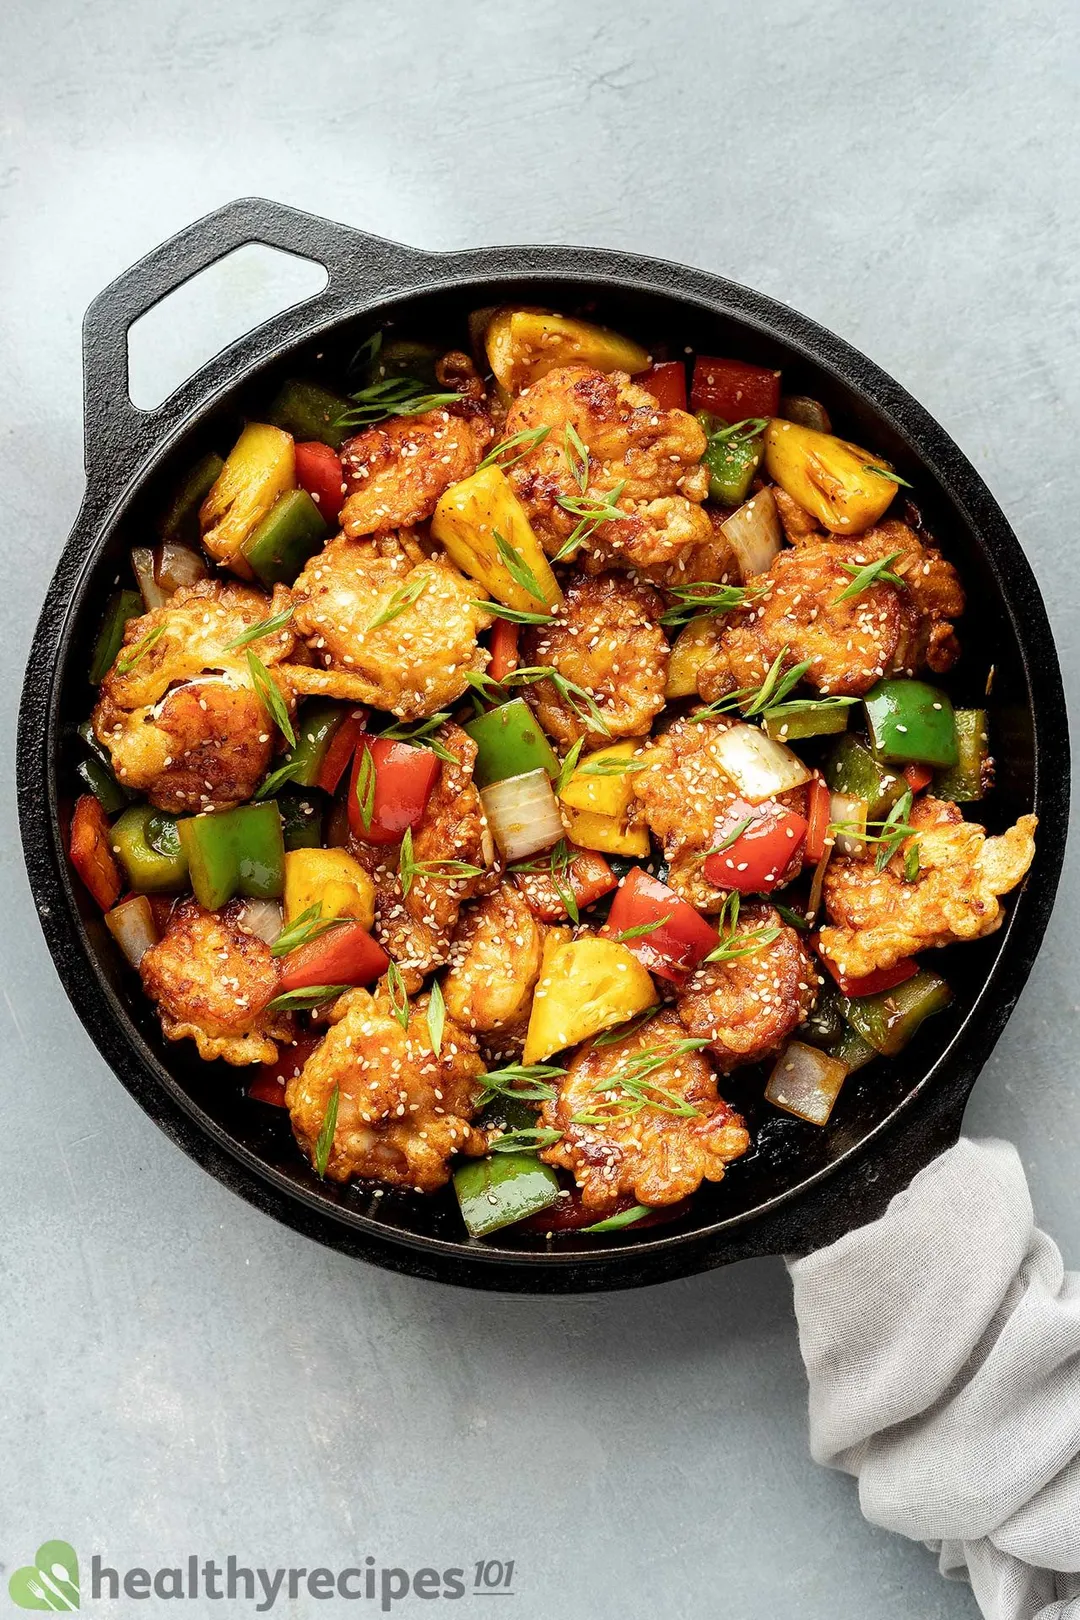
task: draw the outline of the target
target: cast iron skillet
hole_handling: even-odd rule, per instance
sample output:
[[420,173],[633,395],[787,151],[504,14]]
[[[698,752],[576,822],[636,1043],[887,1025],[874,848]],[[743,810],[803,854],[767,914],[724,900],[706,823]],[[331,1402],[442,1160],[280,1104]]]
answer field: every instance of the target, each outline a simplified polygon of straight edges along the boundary
[[[1025,982],[1050,913],[1063,854],[1068,803],[1068,743],[1058,662],[1042,600],[1018,542],[984,484],[950,438],[904,390],[848,345],[803,317],[756,292],[695,269],[610,251],[546,245],[428,254],[260,199],[242,199],[206,217],[155,250],[99,294],[84,325],[86,495],[41,612],[22,695],[18,757],[22,835],[31,884],[58,973],[84,1025],[125,1086],[167,1134],[228,1187],[288,1225],[338,1249],[405,1273],[473,1287],[526,1292],[590,1291],[651,1283],[753,1255],[810,1250],[881,1212],[888,1198],[958,1135],[965,1101]],[[704,1187],[679,1223],[602,1238],[501,1235],[484,1243],[465,1241],[451,1193],[432,1200],[321,1185],[294,1148],[283,1113],[244,1099],[242,1075],[163,1042],[151,1010],[80,886],[73,885],[63,853],[73,793],[71,732],[89,709],[88,656],[107,594],[170,484],[209,446],[230,447],[246,407],[255,414],[284,375],[314,373],[348,356],[373,329],[397,319],[405,332],[457,330],[468,310],[513,299],[587,313],[643,339],[782,365],[786,390],[820,397],[843,432],[889,457],[916,487],[924,518],[961,569],[969,597],[963,660],[953,686],[960,700],[980,701],[991,662],[998,788],[985,808],[993,831],[1034,806],[1040,818],[1036,864],[998,935],[943,953],[942,967],[957,993],[953,1008],[928,1023],[900,1059],[873,1065],[851,1078],[825,1131],[776,1113],[761,1102],[761,1073],[733,1077],[724,1090],[747,1114],[757,1145],[719,1187]],[[324,291],[251,332],[213,359],[154,412],[136,409],[128,398],[126,338],[131,323],[195,273],[249,241],[309,256],[329,271]]]

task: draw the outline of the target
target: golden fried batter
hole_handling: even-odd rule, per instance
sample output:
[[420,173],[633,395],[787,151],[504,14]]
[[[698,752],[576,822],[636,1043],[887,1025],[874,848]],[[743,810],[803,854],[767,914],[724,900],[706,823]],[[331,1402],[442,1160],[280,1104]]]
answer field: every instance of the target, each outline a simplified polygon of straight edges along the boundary
[[266,1014],[266,1005],[277,994],[278,970],[267,943],[238,926],[243,904],[235,901],[218,914],[206,910],[192,899],[173,907],[163,937],[144,956],[139,969],[146,994],[158,1004],[163,1032],[168,1040],[194,1039],[200,1058],[208,1062],[220,1057],[233,1066],[275,1061],[277,1055],[276,1041],[289,1039],[292,1021],[286,1015]]
[[[881,677],[896,673],[913,674],[927,664],[939,674],[951,667],[959,652],[951,620],[963,611],[964,599],[956,572],[934,547],[924,547],[912,529],[894,521],[847,540],[813,540],[779,554],[767,574],[754,582],[768,584],[767,593],[728,620],[715,656],[700,668],[698,687],[709,702],[738,688],[759,686],[772,662],[783,654],[786,668],[809,660],[805,681],[824,694],[859,696]],[[903,588],[877,578],[855,596],[842,599],[860,568],[897,553],[888,570],[906,581]]]
[[[750,953],[729,960],[703,964],[680,991],[677,1000],[677,1012],[688,1035],[709,1039],[710,1049],[724,1072],[741,1065],[757,1062],[779,1050],[784,1041],[813,1008],[820,982],[812,959],[796,930],[781,922],[779,914],[766,903],[742,906],[732,946],[746,948]],[[752,935],[762,930],[779,929],[775,937],[751,951]]]
[[696,419],[684,411],[661,409],[652,395],[621,372],[607,374],[577,365],[556,368],[524,391],[510,406],[505,431],[507,436],[545,426],[551,431],[507,473],[547,552],[556,553],[578,525],[579,517],[559,503],[579,501],[583,493],[576,476],[581,461],[567,450],[567,429],[573,427],[588,450],[587,500],[604,503],[621,483],[617,504],[627,517],[601,522],[577,554],[578,564],[591,573],[613,565],[646,569],[672,564],[710,541],[711,522],[700,504],[708,493],[708,473],[700,464],[707,437]]
[[467,690],[467,673],[484,669],[489,655],[477,645],[477,633],[491,624],[491,616],[473,604],[478,589],[440,553],[428,559],[410,535],[357,541],[336,537],[305,568],[293,585],[294,627],[307,640],[318,668],[291,667],[290,678],[296,691],[371,704],[406,720],[428,716],[456,701]]
[[[710,1063],[696,1050],[678,1052],[686,1034],[673,1010],[657,1014],[634,1034],[607,1046],[590,1044],[578,1050],[560,1084],[558,1098],[542,1105],[543,1126],[563,1131],[562,1140],[541,1154],[543,1160],[571,1171],[580,1189],[584,1207],[600,1213],[626,1194],[643,1205],[660,1206],[675,1203],[696,1191],[703,1181],[722,1181],[726,1165],[746,1152],[750,1140],[742,1118],[719,1097]],[[677,1052],[653,1070],[626,1065],[636,1054]],[[619,1077],[637,1075],[634,1095],[621,1088]],[[672,1102],[687,1104],[693,1113],[675,1113]],[[603,1123],[574,1123],[583,1116],[591,1120],[603,1117]],[[641,1101],[643,1094],[664,1107]]]
[[[494,848],[472,773],[478,746],[456,725],[446,722],[434,736],[458,763],[443,760],[422,820],[413,832],[413,871],[407,893],[403,893],[400,845],[376,846],[353,838],[349,846],[376,886],[375,936],[401,970],[409,993],[418,988],[424,976],[448,960],[451,940],[463,901],[488,892],[499,881]],[[447,860],[482,869],[480,876],[454,875],[442,869]]]
[[500,1038],[523,1035],[530,1013],[533,990],[539,975],[544,928],[535,918],[523,894],[511,882],[503,881],[498,889],[468,909],[460,921],[450,952],[450,967],[441,984],[447,1011],[461,1027],[481,1035],[499,1034]]
[[[523,653],[526,664],[552,668],[594,697],[611,739],[646,734],[663,705],[670,646],[658,622],[664,606],[656,591],[611,572],[593,578],[575,577],[565,593],[564,605],[549,624],[528,629],[523,638]],[[596,730],[595,720],[591,728],[580,697],[574,697],[579,713],[550,680],[542,680],[526,688],[526,694],[546,732],[565,746]]]
[[342,530],[352,539],[408,527],[429,520],[444,490],[475,472],[492,436],[491,422],[482,411],[464,416],[454,407],[409,417],[397,417],[365,430],[343,444],[341,455],[347,495],[342,512]]
[[[666,880],[679,896],[704,912],[717,912],[723,904],[726,891],[713,886],[704,876],[704,856],[722,837],[725,817],[740,794],[723,767],[715,743],[731,722],[718,717],[698,722],[681,717],[638,756],[645,767],[630,777],[637,820],[644,820],[661,845],[671,868]],[[805,811],[806,789],[797,788],[778,796],[777,802],[801,814]]]
[[786,537],[792,545],[799,545],[809,540],[819,540],[825,532],[814,516],[799,504],[778,485],[770,486],[778,514]]
[[433,1193],[449,1180],[448,1160],[453,1153],[483,1153],[486,1141],[469,1123],[474,1113],[475,1080],[484,1070],[474,1040],[446,1018],[439,1056],[432,1049],[427,1019],[428,996],[414,1003],[404,1030],[384,999],[357,988],[341,998],[333,1012],[334,1023],[301,1072],[286,1084],[286,1101],[297,1142],[311,1161],[336,1087],[338,1099],[336,1123],[325,1173],[329,1179],[373,1178],[385,1184]]
[[177,591],[162,607],[128,622],[121,651],[103,682],[92,720],[96,737],[109,750],[117,776],[126,787],[144,792],[155,806],[171,813],[222,808],[249,800],[268,769],[276,728],[254,689],[247,653],[252,651],[270,671],[290,711],[293,707],[292,692],[280,669],[295,644],[290,625],[237,649],[228,644],[288,605],[288,593],[279,585],[272,598],[244,584],[205,580]]
[[[834,857],[827,869],[824,892],[826,909],[832,924],[821,928],[818,948],[847,978],[857,978],[888,967],[924,949],[982,937],[999,929],[1004,914],[998,898],[1018,886],[1033,860],[1036,817],[1026,814],[1002,835],[989,838],[979,824],[964,821],[956,804],[926,797],[917,801],[909,822],[918,831],[880,874],[875,872],[873,858]],[[904,850],[914,842],[918,847],[920,870],[914,881],[904,880]]]

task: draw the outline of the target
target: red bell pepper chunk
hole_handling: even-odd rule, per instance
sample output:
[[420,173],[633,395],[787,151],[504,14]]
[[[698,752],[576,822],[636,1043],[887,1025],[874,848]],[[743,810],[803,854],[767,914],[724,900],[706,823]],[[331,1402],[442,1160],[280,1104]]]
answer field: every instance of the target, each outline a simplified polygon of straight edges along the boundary
[[[682,983],[705,956],[720,945],[719,934],[696,910],[665,885],[639,867],[634,867],[624,880],[613,901],[607,922],[600,933],[609,937],[631,934],[622,940],[630,952],[652,973],[677,984]],[[650,931],[634,936],[633,930],[647,925]]]
[[[286,1107],[284,1081],[261,1070],[248,1085],[246,1096],[251,1100],[282,1108]],[[266,1069],[273,1067],[267,1064]]]
[[618,887],[619,880],[609,864],[600,854],[568,844],[569,858],[567,866],[558,883],[549,871],[515,872],[514,879],[534,915],[546,922],[564,921],[569,914],[559,888],[568,889],[580,912]]
[[[350,827],[355,837],[379,845],[397,843],[407,830],[420,823],[440,769],[438,758],[429,750],[382,738],[362,741],[354,757],[349,789],[348,808]],[[370,823],[365,822],[358,793],[365,754],[370,757],[374,771],[374,791],[370,801],[371,808]]]
[[490,661],[486,672],[494,681],[501,681],[508,674],[517,669],[519,661],[518,650],[520,626],[507,620],[498,619],[492,629],[490,643]]
[[814,778],[809,785],[807,818],[808,824],[805,846],[805,860],[810,864],[816,865],[825,854],[830,818],[831,795],[827,784],[819,778]]
[[929,786],[933,779],[933,770],[923,763],[910,763],[903,768],[903,775],[913,793],[917,793]]
[[808,832],[808,823],[804,817],[775,803],[753,806],[737,800],[730,808],[720,828],[719,844],[723,844],[740,827],[744,827],[730,844],[709,854],[704,864],[705,879],[717,887],[747,893],[767,893],[781,885],[794,861],[802,852]]
[[324,1031],[298,1032],[293,1041],[279,1046],[279,1054],[275,1062],[263,1064],[248,1087],[247,1095],[250,1099],[285,1108],[285,1089],[289,1080],[302,1070],[308,1059],[323,1041]]
[[731,359],[700,356],[695,361],[690,400],[692,410],[708,412],[731,423],[750,418],[771,418],[778,414],[780,391],[780,372]]
[[[891,966],[860,977],[848,977],[842,974],[837,966],[829,957],[818,951],[818,955],[844,994],[853,998],[869,996],[892,989],[912,978],[919,970],[919,963],[912,957],[904,958]],[[810,941],[817,951],[817,935]]]
[[94,899],[105,912],[117,903],[123,888],[121,874],[111,846],[109,821],[99,801],[93,794],[79,796],[74,808],[70,833],[70,858],[80,878]]
[[319,788],[331,794],[335,792],[346,769],[349,765],[366,730],[367,710],[357,709],[345,717],[331,738],[319,768],[316,784]]
[[653,363],[648,371],[637,374],[633,380],[648,391],[664,410],[676,409],[687,410],[686,366],[682,361]]
[[388,970],[388,955],[360,922],[344,924],[292,952],[285,958],[284,967],[279,983],[279,993],[325,985],[359,985],[371,983]]
[[327,444],[315,441],[295,444],[295,472],[297,484],[309,494],[329,527],[336,530],[344,498],[342,462],[335,451]]

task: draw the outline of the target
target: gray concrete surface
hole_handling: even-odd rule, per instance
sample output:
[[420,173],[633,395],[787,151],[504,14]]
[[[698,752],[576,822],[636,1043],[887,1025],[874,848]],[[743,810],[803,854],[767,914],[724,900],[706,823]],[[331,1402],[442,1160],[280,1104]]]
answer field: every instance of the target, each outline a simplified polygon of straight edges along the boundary
[[[1080,690],[1075,515],[1078,410],[1077,18],[1053,0],[910,0],[905,6],[795,0],[752,7],[638,0],[455,5],[183,0],[9,0],[1,16],[0,347],[3,747],[10,758],[17,690],[37,606],[81,494],[78,320],[91,295],[140,253],[210,207],[245,192],[269,195],[426,246],[534,239],[606,243],[698,262],[782,297],[861,346],[915,393],[970,453],[1015,523],[1047,593],[1073,702]],[[115,1082],[84,1036],[55,980],[25,887],[6,769],[2,864],[4,1074],[0,1102],[0,1559],[9,1570],[54,1535],[123,1567],[236,1555],[256,1564],[448,1566],[513,1557],[519,1620],[695,1618],[936,1620],[973,1614],[970,1593],[940,1581],[929,1555],[863,1523],[851,1482],[816,1471],[806,1454],[803,1379],[782,1265],[764,1262],[630,1296],[558,1303],[467,1297],[362,1268],[278,1228],[220,1188],[166,1143]],[[969,1129],[1018,1141],[1044,1223],[1080,1258],[1080,1106],[1076,1094],[1077,861],[1072,858],[1038,968],[970,1106]],[[269,272],[237,268],[138,360],[140,385],[154,391],[156,365],[184,368],[277,295]],[[249,1613],[247,1606],[197,1602],[185,1614]],[[127,1601],[91,1611],[131,1614]]]

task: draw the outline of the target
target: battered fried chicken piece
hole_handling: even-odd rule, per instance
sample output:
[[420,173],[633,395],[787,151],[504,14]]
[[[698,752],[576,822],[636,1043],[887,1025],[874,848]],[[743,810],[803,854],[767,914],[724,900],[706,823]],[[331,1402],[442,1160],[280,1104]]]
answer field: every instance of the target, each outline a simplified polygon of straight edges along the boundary
[[[715,744],[730,722],[721,716],[697,722],[681,717],[638,756],[644,767],[630,777],[634,818],[645,821],[660,844],[671,867],[666,882],[684,899],[701,911],[716,912],[722,907],[726,891],[715,887],[704,877],[704,856],[723,836],[726,815],[741,794],[724,769]],[[777,802],[801,814],[805,811],[806,789],[798,787],[778,796]]]
[[464,1028],[482,1036],[498,1034],[501,1039],[523,1036],[531,1007],[533,990],[539,975],[544,928],[535,918],[523,894],[511,882],[503,881],[496,890],[467,909],[459,923],[450,952],[450,967],[441,984],[448,1014]]
[[[490,891],[499,882],[494,847],[472,773],[478,746],[457,726],[448,722],[434,735],[457,762],[443,761],[421,823],[413,830],[413,871],[407,893],[403,892],[400,845],[377,846],[352,838],[350,850],[373,879],[376,891],[375,936],[400,968],[409,994],[417,990],[425,975],[448,961],[451,940],[463,901]],[[448,860],[480,868],[480,876],[446,874],[443,867]]]
[[192,898],[173,908],[162,938],[143,957],[139,970],[146,993],[158,1006],[163,1032],[168,1040],[194,1039],[200,1058],[208,1062],[220,1057],[233,1066],[275,1061],[278,1041],[289,1040],[292,1022],[287,1015],[266,1013],[266,1005],[277,994],[278,970],[267,943],[239,926],[244,903],[235,901],[219,913],[205,910]]
[[444,385],[463,392],[463,404],[414,416],[396,417],[363,431],[343,444],[341,455],[347,494],[341,517],[344,533],[352,539],[427,522],[444,490],[475,472],[493,436],[493,426],[483,403],[483,387],[468,356],[452,352],[439,361]]
[[684,411],[662,409],[650,393],[621,372],[607,374],[577,364],[555,369],[526,389],[511,405],[505,427],[506,436],[547,426],[548,435],[507,472],[548,554],[558,552],[580,520],[560,504],[561,500],[580,501],[583,493],[574,473],[581,460],[567,453],[567,429],[573,427],[588,450],[587,500],[606,502],[620,483],[623,487],[616,503],[627,517],[600,523],[576,558],[589,573],[613,566],[647,569],[674,564],[711,540],[711,522],[700,505],[708,493],[708,473],[700,464],[707,436],[696,419]]
[[739,585],[742,578],[740,567],[728,540],[721,531],[721,526],[730,514],[728,509],[704,508],[710,521],[710,533],[696,536],[693,544],[665,562],[650,566],[635,565],[635,573],[640,577],[667,588],[702,582]]
[[[926,949],[994,933],[1001,925],[1004,913],[998,898],[1019,885],[1033,860],[1036,817],[1026,814],[1001,836],[989,837],[977,823],[964,821],[958,806],[950,802],[927,797],[917,801],[909,822],[917,831],[879,874],[872,858],[833,857],[826,874],[824,892],[826,911],[832,923],[820,930],[818,949],[847,977],[857,978],[892,966],[902,959]],[[904,876],[904,853],[910,844],[918,844],[919,875],[910,883]]]
[[771,485],[771,490],[785,535],[791,544],[797,546],[810,540],[820,539],[825,532],[814,516],[799,504],[778,485]]
[[466,690],[468,672],[483,670],[489,656],[477,643],[477,633],[491,625],[492,617],[474,603],[478,588],[455,568],[441,552],[428,559],[412,536],[405,534],[358,541],[335,537],[305,568],[293,585],[294,628],[309,643],[318,668],[292,667],[289,676],[296,691],[367,703],[408,720],[425,717],[453,704]]
[[[542,1125],[564,1132],[561,1140],[541,1154],[541,1158],[572,1173],[581,1191],[582,1206],[599,1214],[627,1194],[648,1207],[673,1204],[695,1192],[704,1180],[720,1182],[727,1165],[747,1151],[750,1139],[742,1118],[719,1097],[710,1063],[699,1051],[678,1051],[686,1036],[678,1017],[671,1009],[658,1013],[634,1034],[608,1046],[586,1045],[576,1053],[553,1101],[545,1102],[541,1112]],[[674,1054],[655,1068],[627,1063],[645,1052]],[[632,1094],[620,1087],[620,1073],[639,1079]],[[603,1123],[574,1123],[579,1117],[603,1118]],[[685,1114],[674,1111],[681,1101],[694,1110]],[[641,1101],[643,1091],[663,1107]]]
[[[680,991],[677,1000],[678,1015],[688,1035],[708,1039],[712,1053],[723,1071],[764,1059],[779,1050],[786,1038],[812,1009],[821,983],[812,959],[796,930],[783,923],[773,907],[762,902],[742,906],[732,946],[746,948],[749,954],[723,961],[703,964]],[[752,936],[765,929],[779,931],[751,952]]]
[[[924,547],[912,529],[894,521],[847,540],[813,540],[778,555],[766,576],[758,576],[754,583],[768,582],[768,592],[729,619],[715,656],[699,672],[699,692],[710,702],[740,687],[758,687],[771,664],[783,653],[786,668],[809,660],[805,681],[824,694],[861,696],[884,674],[915,673],[927,664],[938,674],[950,668],[960,651],[950,620],[963,611],[964,599],[956,572],[934,547]],[[855,596],[842,599],[859,568],[900,551],[888,569],[906,581],[900,588],[878,577]]]
[[385,1000],[359,988],[341,997],[333,1012],[334,1023],[299,1075],[287,1082],[286,1101],[297,1142],[311,1161],[336,1088],[338,1099],[336,1123],[325,1176],[339,1183],[362,1177],[430,1194],[449,1180],[449,1158],[453,1153],[482,1154],[485,1138],[469,1124],[475,1111],[476,1079],[484,1070],[475,1042],[449,1018],[445,1021],[440,1055],[433,1053],[427,1023],[427,995],[412,1004],[407,1028],[403,1029]]
[[249,800],[267,771],[277,729],[255,691],[247,654],[252,651],[266,666],[290,710],[294,707],[290,686],[280,667],[294,648],[294,635],[289,625],[240,648],[229,646],[247,631],[288,606],[288,592],[279,585],[272,598],[244,584],[205,580],[179,590],[160,608],[129,621],[119,655],[103,681],[92,719],[96,737],[109,750],[118,779],[127,787],[144,793],[157,808],[173,813],[222,808]]
[[[595,700],[611,739],[646,734],[663,705],[670,646],[658,622],[664,606],[656,591],[611,572],[592,578],[576,576],[565,593],[564,605],[550,623],[527,629],[522,640],[525,664],[552,668],[590,694]],[[526,695],[546,733],[566,746],[595,730],[579,697],[570,703],[548,678],[526,687]]]

